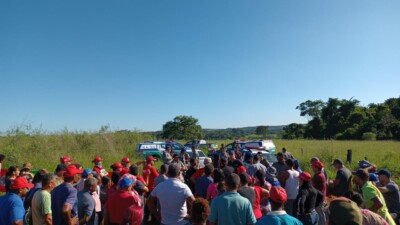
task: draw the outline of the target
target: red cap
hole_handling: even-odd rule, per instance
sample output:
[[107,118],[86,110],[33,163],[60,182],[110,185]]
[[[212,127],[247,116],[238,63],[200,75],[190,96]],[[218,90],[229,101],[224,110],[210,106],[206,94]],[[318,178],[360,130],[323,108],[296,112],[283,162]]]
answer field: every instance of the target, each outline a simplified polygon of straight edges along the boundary
[[246,168],[243,166],[239,166],[237,169],[237,173],[240,174],[246,172]]
[[111,167],[113,169],[122,168],[123,167],[119,162],[115,162]]
[[93,162],[99,162],[104,160],[100,157],[99,156],[95,157],[92,161]]
[[122,157],[121,163],[130,163],[130,159],[128,157],[124,157],[123,159]]
[[64,171],[63,176],[69,178],[67,177],[72,177],[77,174],[82,174],[83,172],[83,170],[81,170],[77,169],[75,165],[70,165],[65,169],[65,173]]
[[72,162],[72,159],[70,157],[66,156],[62,156],[61,158],[60,156],[60,163],[64,164],[68,162]]
[[311,175],[307,172],[305,171],[301,173],[300,174],[298,177],[303,180],[306,181],[311,181]]
[[15,178],[13,182],[10,186],[10,189],[17,189],[28,188],[32,188],[35,186],[32,184],[28,183],[28,182],[25,177],[18,177],[16,178]]
[[153,156],[148,156],[147,158],[146,156],[146,161],[149,162],[154,161],[155,160]]
[[314,161],[314,162],[310,164],[310,166],[320,168],[320,169],[324,167],[324,164],[320,161]]
[[285,189],[281,187],[275,186],[273,187],[272,187],[269,193],[270,194],[270,198],[273,202],[280,203],[285,203],[287,200],[287,195]]

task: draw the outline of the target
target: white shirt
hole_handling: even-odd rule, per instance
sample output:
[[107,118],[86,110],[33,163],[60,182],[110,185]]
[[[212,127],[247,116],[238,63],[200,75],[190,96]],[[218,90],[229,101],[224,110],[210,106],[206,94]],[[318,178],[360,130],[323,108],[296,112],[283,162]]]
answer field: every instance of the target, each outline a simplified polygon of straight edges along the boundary
[[289,176],[285,183],[285,188],[287,195],[287,199],[296,199],[297,195],[298,195],[299,185],[299,179],[298,181],[299,172],[295,170],[287,170],[287,171],[289,174]]

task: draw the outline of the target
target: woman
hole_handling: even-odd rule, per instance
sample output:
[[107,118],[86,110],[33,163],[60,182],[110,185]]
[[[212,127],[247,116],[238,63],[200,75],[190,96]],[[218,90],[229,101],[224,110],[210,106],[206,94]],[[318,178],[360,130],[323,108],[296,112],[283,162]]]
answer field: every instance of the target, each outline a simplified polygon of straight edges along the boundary
[[6,192],[9,192],[10,189],[9,188],[13,181],[18,177],[20,172],[18,167],[16,166],[10,166],[7,171],[6,175],[5,176],[5,184]]
[[266,211],[268,211],[268,206],[269,190],[271,189],[271,185],[265,180],[266,176],[266,175],[263,170],[257,170],[255,174],[255,184],[254,182],[255,199],[253,205],[253,211],[255,216],[257,220],[261,218]]
[[219,193],[222,191],[223,193],[223,190],[219,190],[219,188],[223,187],[223,183],[225,179],[224,173],[223,173],[222,169],[218,168],[216,170],[215,168],[213,172],[214,182],[208,185],[207,193],[206,197],[207,199],[211,204],[212,199],[213,199],[222,193]]
[[317,225],[318,223],[319,217],[315,209],[315,208],[321,204],[323,200],[323,196],[321,192],[319,192],[312,186],[311,181],[311,175],[307,172],[302,172],[299,176],[299,192],[296,199],[295,206],[295,212],[297,212],[298,218],[304,225]]

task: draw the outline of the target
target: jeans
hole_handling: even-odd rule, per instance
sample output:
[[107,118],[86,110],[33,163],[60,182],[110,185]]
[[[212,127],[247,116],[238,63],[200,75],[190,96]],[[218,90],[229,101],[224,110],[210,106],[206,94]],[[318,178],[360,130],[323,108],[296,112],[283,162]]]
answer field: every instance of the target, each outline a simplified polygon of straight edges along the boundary
[[319,217],[317,212],[315,211],[314,211],[310,213],[305,215],[299,215],[298,218],[303,224],[304,225],[318,225],[318,223]]

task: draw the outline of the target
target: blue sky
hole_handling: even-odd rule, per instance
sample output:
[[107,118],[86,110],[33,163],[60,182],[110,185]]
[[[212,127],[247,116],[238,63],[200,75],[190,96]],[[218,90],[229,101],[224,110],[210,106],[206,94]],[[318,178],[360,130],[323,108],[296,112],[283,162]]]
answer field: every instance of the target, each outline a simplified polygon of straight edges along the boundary
[[327,101],[329,97],[344,99],[356,98],[363,104],[380,103],[389,98],[400,97],[400,0],[379,1],[373,0],[338,1],[236,0],[126,0],[112,1],[96,0],[74,1],[0,1],[0,131],[5,131],[22,125],[29,125],[49,131],[58,131],[62,129],[94,131],[107,124],[114,130],[122,129],[151,131],[161,129],[163,124],[178,115],[190,115],[196,117],[204,128],[220,128],[265,125],[284,125],[294,122],[302,123],[307,122],[294,107],[307,100],[320,100]]

